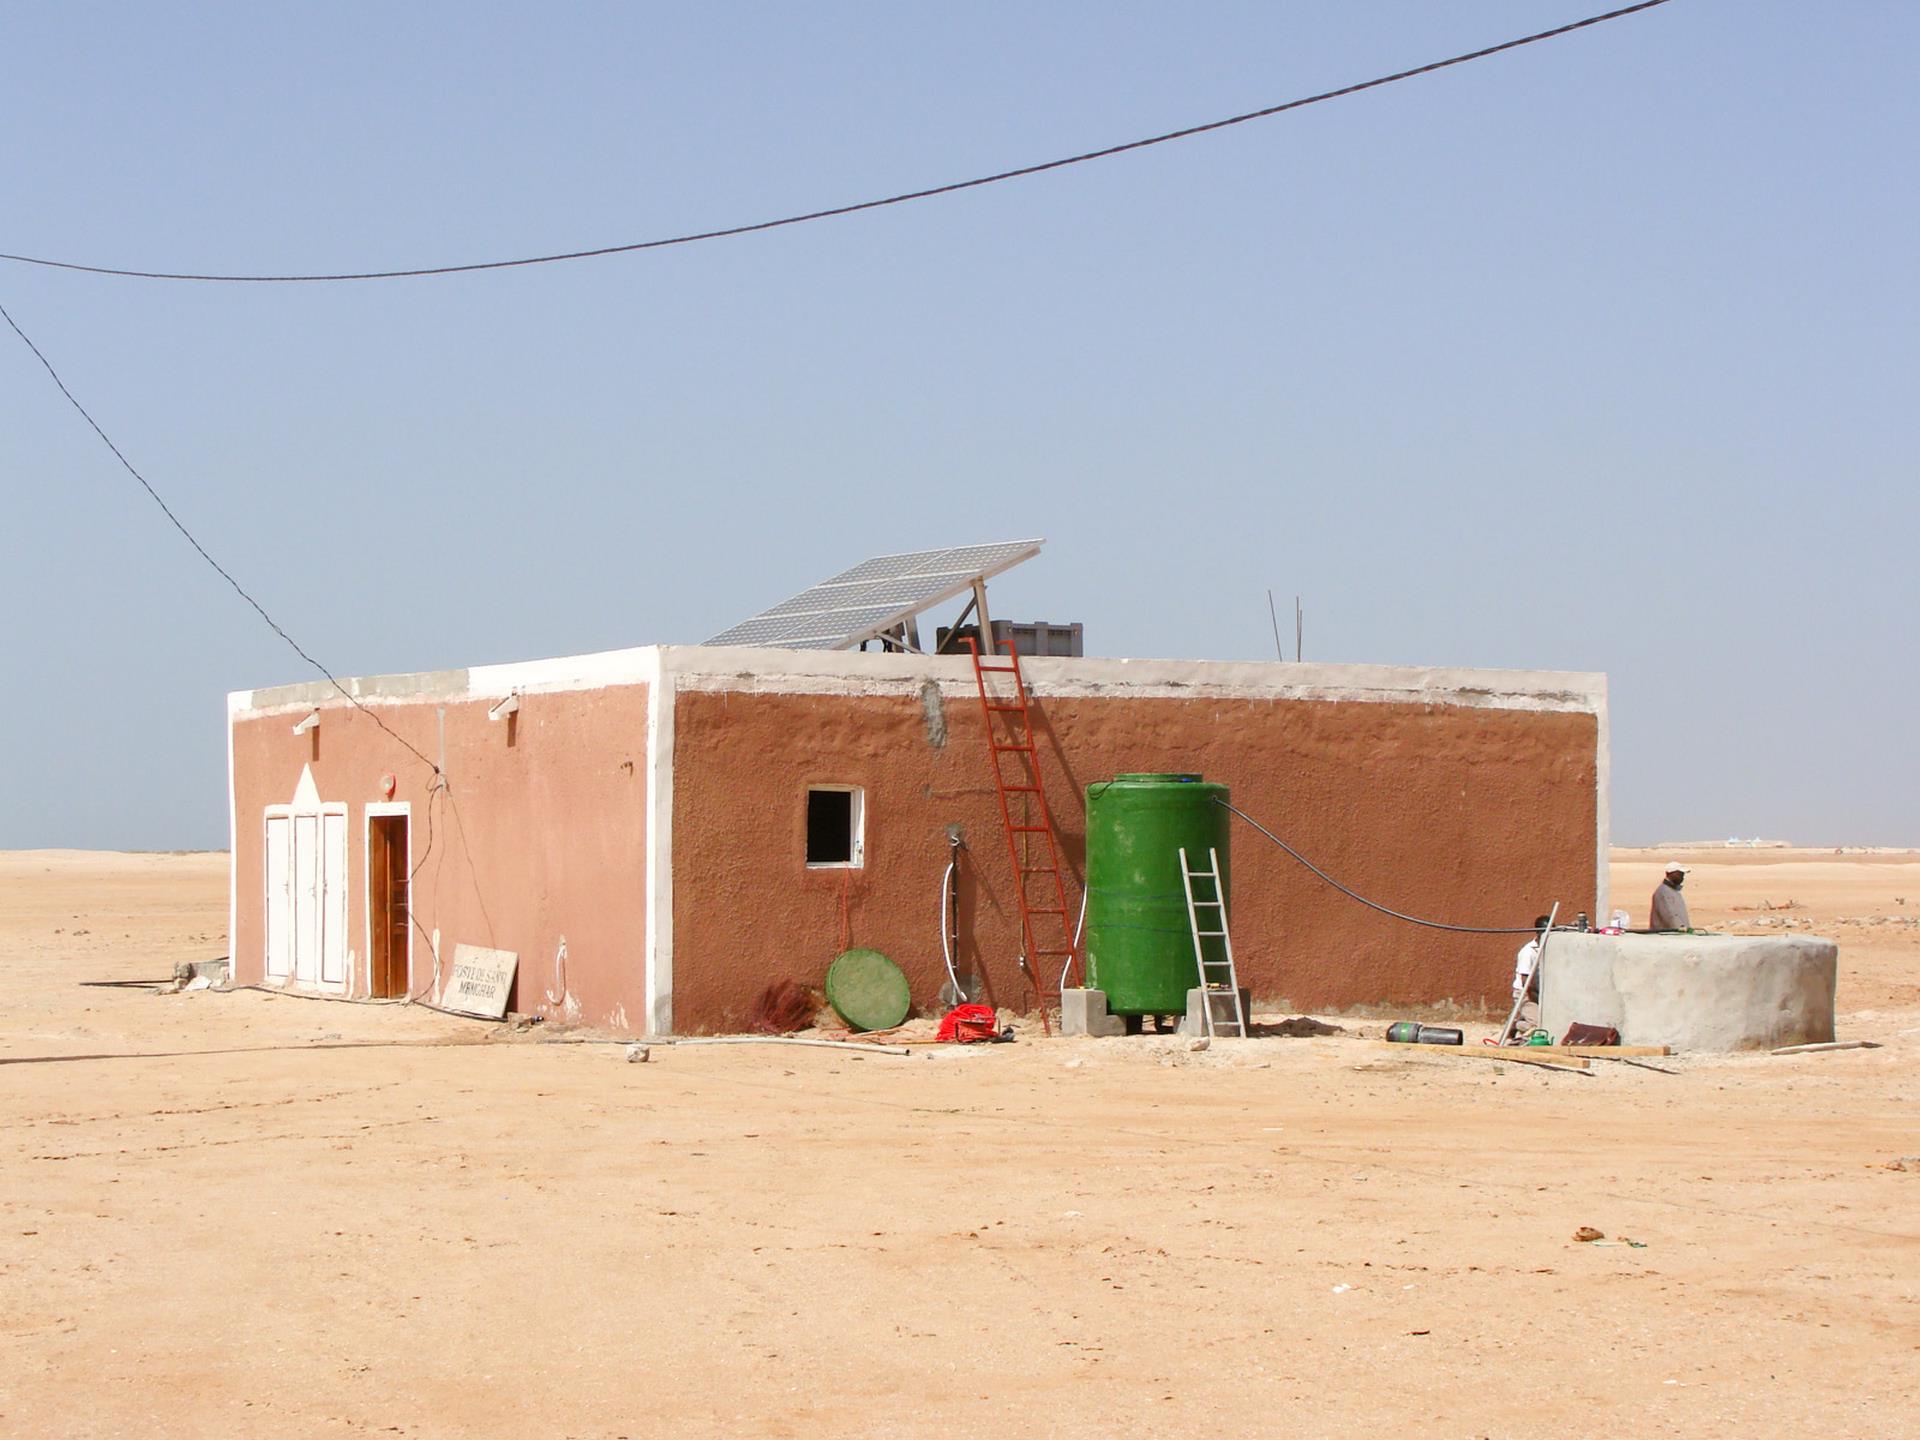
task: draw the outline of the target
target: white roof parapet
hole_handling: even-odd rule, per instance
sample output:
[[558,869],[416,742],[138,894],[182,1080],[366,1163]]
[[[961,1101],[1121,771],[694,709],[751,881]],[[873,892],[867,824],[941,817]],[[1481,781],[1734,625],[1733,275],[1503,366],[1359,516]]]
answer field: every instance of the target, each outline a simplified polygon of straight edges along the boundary
[[[341,682],[360,703],[371,705],[485,699],[492,703],[510,695],[586,691],[654,681],[669,673],[684,690],[773,693],[850,694],[915,693],[930,679],[947,695],[972,695],[975,684],[969,658],[881,652],[802,650],[747,646],[662,646],[454,670],[346,679]],[[1605,713],[1607,680],[1601,673],[1262,661],[1030,657],[1021,662],[1033,691],[1039,697],[1121,695],[1453,704],[1483,708]],[[228,709],[234,715],[347,704],[330,683],[319,681],[231,694]]]

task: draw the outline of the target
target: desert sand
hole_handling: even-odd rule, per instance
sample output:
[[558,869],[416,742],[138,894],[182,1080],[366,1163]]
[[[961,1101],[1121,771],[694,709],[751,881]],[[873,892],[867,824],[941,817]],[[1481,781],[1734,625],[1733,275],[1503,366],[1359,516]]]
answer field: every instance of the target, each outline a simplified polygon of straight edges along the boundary
[[[1920,1435],[1920,1157],[1920,1009],[1920,856],[1775,850],[1690,852],[1695,922],[1723,929],[1801,928],[1841,944],[1840,1033],[1879,1047],[1803,1056],[1680,1057],[1573,1073],[1370,1046],[1384,1018],[1326,1017],[1346,1034],[1220,1042],[1203,1054],[1174,1039],[1042,1040],[884,1056],[805,1048],[656,1046],[642,1065],[611,1044],[568,1044],[415,1009],[237,992],[154,993],[176,962],[225,952],[226,857],[31,852],[0,856],[0,1123],[0,1433],[9,1436],[540,1436],[1713,1435]],[[1641,916],[1665,850],[1616,855],[1616,900]],[[1581,1225],[1638,1243],[1577,1244]]]

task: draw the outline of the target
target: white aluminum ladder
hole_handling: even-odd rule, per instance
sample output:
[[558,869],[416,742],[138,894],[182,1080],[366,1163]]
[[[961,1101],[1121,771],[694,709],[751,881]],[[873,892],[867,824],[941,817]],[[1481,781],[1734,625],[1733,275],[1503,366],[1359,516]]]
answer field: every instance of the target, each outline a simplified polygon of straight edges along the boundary
[[[1231,1035],[1245,1039],[1249,1032],[1234,960],[1217,850],[1209,848],[1210,870],[1193,870],[1184,847],[1178,850],[1202,1001],[1202,1013],[1208,1039],[1215,1037],[1220,1026],[1232,1023]],[[1232,1005],[1231,1019],[1225,1014],[1215,1016],[1215,1000],[1230,997]],[[1208,959],[1206,941],[1218,938],[1223,959]],[[1196,894],[1195,881],[1210,881],[1211,893],[1205,899]],[[1210,920],[1217,916],[1217,929],[1201,923],[1203,911]],[[1218,993],[1223,985],[1227,995]]]
[[1543,978],[1542,963],[1548,942],[1554,930],[1559,902],[1555,901],[1544,928],[1538,933],[1537,942],[1539,946],[1528,983],[1523,985],[1494,1044],[1504,1047],[1519,1043],[1516,1032],[1520,1014],[1534,986],[1534,982]]

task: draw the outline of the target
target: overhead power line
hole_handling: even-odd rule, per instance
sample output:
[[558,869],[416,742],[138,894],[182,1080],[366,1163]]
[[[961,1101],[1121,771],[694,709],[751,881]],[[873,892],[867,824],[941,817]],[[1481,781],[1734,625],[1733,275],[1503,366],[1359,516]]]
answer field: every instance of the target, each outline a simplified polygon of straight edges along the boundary
[[340,695],[428,768],[440,773],[437,764],[395,731],[345,687],[335,675],[303,648],[206,548],[184,524],[162,496],[132,463],[70,390],[50,361],[1,304],[0,315],[45,369],[63,395],[117,459],[121,466],[136,480],[169,521],[199,555],[301,659],[324,677]]
[[384,280],[501,270],[639,252],[758,233],[928,199],[1057,170],[1202,135],[1422,76],[1586,29],[1668,4],[1671,0],[1644,0],[1638,3],[1424,65],[1224,118],[1106,147],[977,177],[859,202],[808,211],[779,218],[649,240],[510,259],[375,271],[301,274],[223,274],[112,267],[0,252],[0,260],[90,274],[152,280],[230,283],[302,283]]

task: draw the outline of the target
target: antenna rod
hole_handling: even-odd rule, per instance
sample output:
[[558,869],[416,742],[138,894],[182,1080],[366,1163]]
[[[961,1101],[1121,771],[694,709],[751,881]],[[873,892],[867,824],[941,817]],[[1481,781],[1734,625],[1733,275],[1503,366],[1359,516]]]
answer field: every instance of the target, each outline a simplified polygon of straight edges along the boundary
[[1272,590],[1269,586],[1268,593],[1270,616],[1272,623],[1277,655],[1279,660],[1284,662],[1285,658],[1284,648],[1281,639],[1277,621],[1277,611]]
[[1296,662],[1302,660],[1303,613],[1300,596],[1296,595]]

